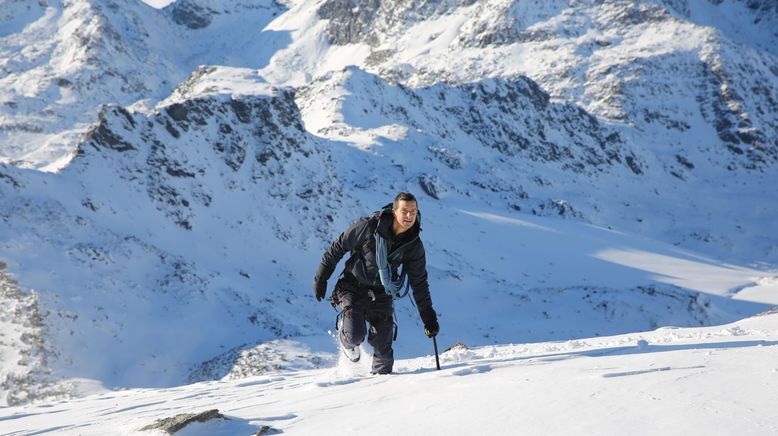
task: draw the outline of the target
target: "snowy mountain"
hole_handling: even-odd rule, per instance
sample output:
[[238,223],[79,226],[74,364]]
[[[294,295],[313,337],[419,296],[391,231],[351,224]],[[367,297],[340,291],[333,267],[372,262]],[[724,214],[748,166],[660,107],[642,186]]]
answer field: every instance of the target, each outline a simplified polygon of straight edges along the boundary
[[[778,226],[775,219],[778,110],[777,8],[770,1],[562,2],[469,1],[385,2],[318,1],[274,2],[179,0],[159,11],[138,1],[37,1],[0,4],[0,98],[0,199],[1,370],[3,400],[10,405],[118,388],[157,388],[333,365],[335,348],[330,335],[335,313],[311,297],[310,282],[324,247],[353,220],[385,205],[401,189],[419,194],[433,298],[442,323],[441,344],[485,345],[569,340],[646,331],[665,326],[697,326],[731,323],[778,305]],[[414,307],[403,302],[398,309],[397,357],[409,358],[430,353]]]
[[[82,135],[96,119],[100,105],[107,103],[151,107],[166,96],[200,64],[234,65],[252,67],[262,66],[281,37],[273,35],[256,36],[270,20],[282,11],[274,2],[234,2],[226,7],[217,6],[222,2],[178,2],[163,12],[136,0],[91,1],[87,0],[42,0],[38,2],[10,0],[0,5],[0,62],[1,138],[3,144],[0,161],[18,166],[56,171],[67,165]],[[198,14],[207,14],[208,29],[198,29]]]
[[[618,201],[586,203],[557,188],[552,196],[566,200],[597,224],[614,225],[614,218],[592,208],[605,204],[624,219],[617,227],[726,257],[733,250],[757,260],[774,258],[773,242],[765,244],[763,235],[775,234],[774,229],[751,238],[740,249],[733,236],[763,226],[760,216],[771,214],[764,206],[775,201],[772,171],[776,161],[776,56],[774,50],[777,13],[773,3],[743,2],[612,2],[493,2],[365,2],[350,10],[345,2],[325,2],[317,10],[312,2],[302,2],[289,11],[291,17],[313,10],[324,19],[323,30],[311,27],[275,56],[262,75],[295,84],[305,77],[316,77],[341,64],[355,63],[387,80],[416,88],[438,83],[469,84],[488,78],[530,77],[554,100],[578,105],[614,129],[626,143],[644,176],[612,181],[621,189],[606,189],[609,200],[623,191],[627,193]],[[703,224],[705,230],[685,228],[676,221],[648,219],[658,209],[648,193],[655,188],[662,198],[680,206],[677,217],[695,216],[690,221]],[[722,199],[713,205],[688,204],[698,198]],[[291,29],[295,25],[279,20],[270,24],[275,29]],[[639,193],[622,186],[637,180]],[[333,45],[321,47],[321,31]],[[742,199],[756,195],[746,206]],[[713,245],[726,246],[720,253]]]

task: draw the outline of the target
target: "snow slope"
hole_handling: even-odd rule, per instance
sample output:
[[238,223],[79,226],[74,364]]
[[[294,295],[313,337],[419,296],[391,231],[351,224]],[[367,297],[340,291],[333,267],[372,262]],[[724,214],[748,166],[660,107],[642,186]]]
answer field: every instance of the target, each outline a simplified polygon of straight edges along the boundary
[[[359,214],[369,213],[383,204],[359,211],[352,207],[376,201],[372,188],[344,192],[328,175],[326,151],[292,119],[284,128],[281,108],[292,103],[289,93],[256,85],[267,94],[235,100],[223,93],[163,106],[152,119],[108,107],[102,125],[96,126],[73,164],[57,175],[4,168],[3,253],[14,276],[24,278],[28,291],[7,296],[11,301],[33,297],[45,310],[44,325],[34,336],[47,345],[45,361],[27,367],[5,366],[7,400],[13,404],[52,394],[73,394],[94,385],[106,388],[175,386],[192,381],[258,374],[285,368],[328,366],[334,349],[326,334],[334,324],[334,314],[325,303],[314,303],[308,283],[328,238]],[[731,265],[662,243],[568,219],[507,212],[479,200],[453,196],[444,202],[428,198],[420,199],[433,295],[442,324],[441,343],[465,342],[471,345],[545,341],[651,330],[666,325],[690,326],[728,323],[776,305],[778,281],[774,270]],[[404,301],[398,308],[400,339],[396,346],[398,357],[416,356],[429,349],[414,308]],[[370,180],[381,157],[368,157],[363,149],[343,145],[331,160],[363,162],[363,168],[344,179]],[[232,130],[223,146],[201,138],[233,118],[246,116],[248,129]],[[399,179],[382,193],[388,203],[394,190],[412,187],[413,179]],[[43,381],[21,377],[32,368],[54,373]],[[183,146],[172,150],[161,145],[159,138],[173,135]],[[257,136],[256,126],[278,128],[272,136]],[[30,323],[22,314],[13,332]],[[293,341],[280,347],[272,346],[278,337]],[[19,344],[5,343],[10,353]]]
[[[718,2],[514,2],[398,1],[355,5],[341,1],[268,2],[180,0],[159,11],[135,0],[11,2],[0,4],[1,106],[0,216],[2,399],[7,405],[77,395],[97,389],[159,388],[331,365],[336,354],[327,331],[334,325],[334,311],[311,298],[310,281],[323,248],[352,220],[382,207],[401,189],[419,194],[435,306],[441,316],[441,344],[460,341],[475,346],[567,340],[648,331],[664,326],[697,326],[730,323],[765,310],[778,303],[778,226],[775,214],[776,100],[775,11],[768,2]],[[398,309],[397,357],[409,358],[430,352],[414,308],[405,301]]]
[[47,171],[59,171],[71,160],[81,136],[95,120],[102,104],[135,105],[140,108],[152,107],[167,95],[199,65],[212,64],[254,67],[264,66],[271,53],[289,39],[282,33],[261,33],[264,26],[284,9],[273,1],[244,3],[235,1],[224,5],[184,0],[160,11],[138,0],[91,1],[87,0],[50,0],[38,2],[10,0],[0,5],[0,87],[0,162]]
[[[296,100],[307,129],[318,136],[345,143],[391,160],[408,180],[416,176],[426,194],[447,201],[458,196],[481,199],[494,206],[540,214],[557,213],[653,238],[736,262],[772,262],[776,254],[778,228],[772,219],[777,192],[771,188],[775,178],[775,171],[755,171],[747,174],[723,169],[728,157],[711,150],[699,154],[688,146],[672,145],[674,155],[666,156],[645,145],[647,141],[661,142],[660,133],[645,136],[599,120],[576,106],[555,101],[534,82],[522,76],[509,79],[485,79],[463,85],[437,85],[415,88],[393,85],[368,72],[352,67],[317,78],[297,93]],[[347,184],[371,188],[376,184],[352,179]]]
[[190,424],[176,435],[251,435],[267,425],[277,434],[429,434],[622,435],[625,431],[637,435],[735,434],[768,435],[778,431],[778,419],[773,412],[778,386],[778,316],[774,313],[718,327],[681,329],[667,328],[648,333],[526,345],[503,345],[465,349],[460,347],[441,353],[441,370],[436,372],[432,355],[398,362],[396,375],[369,376],[365,365],[340,362],[336,367],[310,371],[292,371],[231,381],[206,382],[168,389],[131,389],[100,393],[66,402],[0,409],[0,431],[11,436],[44,432],[87,435],[154,434],[137,430],[158,419],[216,408],[229,419]]

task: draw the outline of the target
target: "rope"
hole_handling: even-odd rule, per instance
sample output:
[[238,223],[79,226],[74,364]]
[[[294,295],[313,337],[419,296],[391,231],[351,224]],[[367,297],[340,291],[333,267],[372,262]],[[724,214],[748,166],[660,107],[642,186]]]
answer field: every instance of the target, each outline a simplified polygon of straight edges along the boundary
[[[406,272],[403,270],[400,275],[399,280],[393,281],[391,278],[391,273],[390,264],[388,258],[388,246],[387,241],[376,232],[374,236],[376,240],[376,258],[380,280],[384,288],[385,292],[395,300],[399,300],[408,294],[409,285]],[[401,293],[402,286],[406,287],[405,292]]]

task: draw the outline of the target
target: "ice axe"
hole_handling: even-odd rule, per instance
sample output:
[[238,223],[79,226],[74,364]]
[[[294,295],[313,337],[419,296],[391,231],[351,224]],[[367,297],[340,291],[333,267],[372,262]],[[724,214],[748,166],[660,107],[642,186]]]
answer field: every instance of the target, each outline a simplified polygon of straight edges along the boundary
[[436,366],[437,370],[439,370],[441,369],[439,361],[439,356],[437,343],[436,338],[436,336],[432,336],[433,343],[434,347],[435,354]]

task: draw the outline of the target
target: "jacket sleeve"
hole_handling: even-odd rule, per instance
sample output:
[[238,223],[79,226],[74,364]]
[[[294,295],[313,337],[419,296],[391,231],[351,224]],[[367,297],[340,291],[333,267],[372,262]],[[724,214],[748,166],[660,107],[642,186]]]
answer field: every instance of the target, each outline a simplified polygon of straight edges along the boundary
[[359,219],[347,228],[338,238],[334,240],[330,246],[324,253],[315,278],[315,282],[322,280],[327,281],[331,277],[337,266],[338,262],[342,259],[346,252],[348,252],[359,246],[360,237],[362,237],[368,222],[366,219]]
[[432,300],[429,290],[428,277],[426,267],[426,256],[423,244],[420,239],[414,249],[409,251],[408,256],[405,260],[403,268],[407,271],[415,302],[420,313],[427,311],[432,309]]

